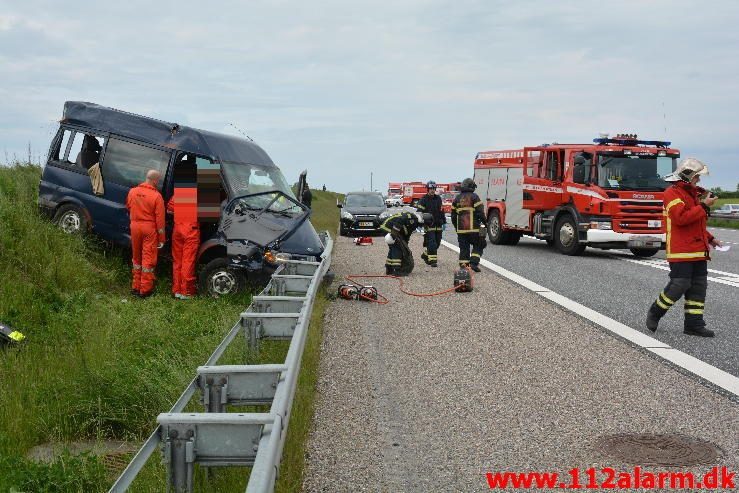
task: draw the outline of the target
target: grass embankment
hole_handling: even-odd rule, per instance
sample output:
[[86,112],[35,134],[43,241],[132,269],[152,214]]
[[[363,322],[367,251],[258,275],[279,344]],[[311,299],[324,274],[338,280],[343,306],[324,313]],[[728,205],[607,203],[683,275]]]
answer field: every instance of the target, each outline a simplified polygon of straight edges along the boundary
[[[36,212],[36,199],[40,169],[28,165],[0,169],[0,320],[23,332],[27,338],[21,346],[0,349],[0,493],[11,490],[41,492],[86,492],[107,490],[112,480],[98,457],[65,455],[52,464],[36,464],[24,458],[33,445],[81,440],[123,439],[140,443],[153,430],[158,413],[168,410],[194,375],[195,368],[204,362],[250,301],[250,293],[218,299],[202,298],[183,303],[169,297],[168,265],[161,265],[158,294],[143,301],[130,297],[128,252],[109,249],[93,238],[68,237]],[[245,471],[218,471],[210,482],[198,479],[198,491],[244,491]],[[155,456],[132,491],[162,491],[164,487],[163,469]],[[266,344],[256,361],[282,361],[288,347],[285,343]],[[222,362],[244,362],[243,346],[234,344]],[[312,407],[312,388],[304,390],[305,380],[301,376],[300,402],[308,402],[308,413]],[[300,474],[302,470],[302,456],[300,464],[288,464]],[[323,315],[318,305],[314,317]],[[188,409],[199,409],[196,401]],[[305,365],[312,361],[306,352]],[[301,422],[296,411],[295,423]]]
[[[739,229],[739,220],[726,219],[722,218],[708,218],[708,225],[714,227],[730,228],[735,229]],[[713,208],[714,210],[720,207],[725,204],[731,203],[734,204],[739,203],[739,198],[719,198],[716,202]]]

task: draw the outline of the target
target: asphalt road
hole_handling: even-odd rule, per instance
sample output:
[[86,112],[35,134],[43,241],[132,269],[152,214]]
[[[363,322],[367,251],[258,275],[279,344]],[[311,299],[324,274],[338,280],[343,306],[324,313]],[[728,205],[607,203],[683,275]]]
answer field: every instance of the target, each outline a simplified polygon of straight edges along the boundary
[[[652,335],[644,326],[646,311],[667,282],[668,269],[663,251],[650,259],[638,259],[626,251],[611,250],[605,251],[588,248],[581,257],[564,256],[542,241],[524,236],[517,246],[488,245],[484,253],[484,258],[633,328]],[[716,338],[707,339],[684,335],[682,331],[682,302],[678,303],[663,319],[655,337],[673,347],[702,360],[735,376],[739,376],[739,273],[739,230],[710,228],[714,235],[732,248],[729,252],[715,252],[709,266],[709,281],[705,315],[708,327],[716,331]],[[446,240],[456,245],[456,236],[453,230],[447,229],[443,235]]]

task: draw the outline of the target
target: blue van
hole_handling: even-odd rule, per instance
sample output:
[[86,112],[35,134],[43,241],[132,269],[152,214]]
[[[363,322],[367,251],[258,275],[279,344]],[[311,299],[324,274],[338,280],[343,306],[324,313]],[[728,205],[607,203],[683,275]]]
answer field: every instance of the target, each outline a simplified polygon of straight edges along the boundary
[[295,198],[282,173],[262,148],[247,139],[196,129],[129,113],[91,103],[70,101],[65,103],[63,116],[57,133],[52,140],[39,187],[39,207],[67,233],[93,233],[107,240],[126,247],[130,245],[130,224],[125,202],[129,189],[144,181],[146,172],[154,168],[161,172],[160,190],[166,202],[172,196],[175,171],[186,163],[197,163],[199,189],[201,184],[200,169],[211,169],[209,193],[198,196],[199,217],[207,217],[201,220],[201,244],[198,256],[199,286],[201,293],[220,295],[238,291],[249,277],[262,277],[270,274],[286,259],[317,260],[325,248],[322,240],[308,220],[310,211]]

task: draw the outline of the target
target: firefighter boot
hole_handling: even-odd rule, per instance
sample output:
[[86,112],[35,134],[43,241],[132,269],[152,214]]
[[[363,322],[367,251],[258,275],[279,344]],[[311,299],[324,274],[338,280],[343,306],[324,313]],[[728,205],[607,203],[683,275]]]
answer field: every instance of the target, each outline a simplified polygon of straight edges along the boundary
[[660,320],[664,315],[667,311],[667,310],[657,305],[656,301],[651,306],[647,314],[646,322],[646,326],[651,332],[656,332]]
[[395,269],[392,267],[386,265],[386,275],[395,276],[396,274]]
[[698,314],[688,313],[688,307],[686,304],[686,309],[684,325],[684,334],[702,337],[714,337],[714,331],[707,329],[702,313]]
[[431,262],[430,262],[426,251],[424,251],[421,255],[422,260],[428,265],[431,265]]
[[470,268],[474,271],[478,273],[482,271],[481,270],[478,264],[474,263],[471,263],[470,266]]

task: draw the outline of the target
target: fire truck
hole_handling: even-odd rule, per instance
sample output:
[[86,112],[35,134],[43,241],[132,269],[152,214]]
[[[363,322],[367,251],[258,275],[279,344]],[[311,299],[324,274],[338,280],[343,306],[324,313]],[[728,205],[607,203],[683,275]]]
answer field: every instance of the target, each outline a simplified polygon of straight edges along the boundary
[[388,184],[387,195],[388,197],[395,196],[401,196],[403,192],[403,189],[404,183],[396,182],[391,182]]
[[565,255],[581,255],[587,246],[602,249],[628,249],[636,256],[649,258],[665,247],[665,225],[663,221],[663,192],[669,184],[662,178],[675,170],[680,151],[670,147],[670,142],[651,140],[639,140],[635,134],[620,134],[612,138],[602,133],[592,144],[551,144],[512,150],[486,151],[477,154],[474,164],[474,179],[477,185],[477,192],[486,205],[488,236],[492,244],[516,245],[523,234],[542,239]]
[[427,192],[426,184],[423,182],[414,181],[416,182],[410,182],[404,183],[403,190],[403,196],[402,200],[404,204],[409,204],[415,206],[416,204]]

